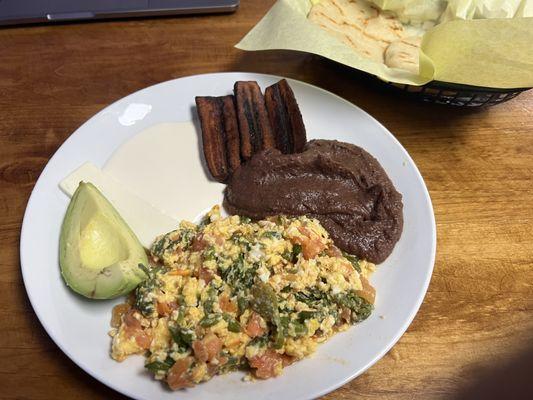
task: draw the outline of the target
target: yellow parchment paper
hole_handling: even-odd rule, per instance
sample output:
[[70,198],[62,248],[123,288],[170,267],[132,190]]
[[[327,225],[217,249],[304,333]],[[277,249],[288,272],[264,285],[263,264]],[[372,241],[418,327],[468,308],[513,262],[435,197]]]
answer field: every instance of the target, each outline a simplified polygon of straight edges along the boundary
[[312,5],[311,0],[279,0],[254,28],[236,45],[237,48],[250,51],[280,49],[301,51],[319,55],[354,68],[367,72],[387,81],[416,85],[421,85],[433,80],[498,88],[512,88],[533,87],[533,18],[453,20],[442,23],[429,30],[424,36],[420,53],[420,73],[417,75],[364,58],[339,40],[308,20],[307,15]]
[[425,34],[422,44],[420,61],[420,69],[421,75],[429,76],[433,75],[433,79],[448,82],[499,88],[510,88],[533,87],[533,18],[519,18],[517,19],[482,19],[466,21],[462,20],[450,21],[437,26]]

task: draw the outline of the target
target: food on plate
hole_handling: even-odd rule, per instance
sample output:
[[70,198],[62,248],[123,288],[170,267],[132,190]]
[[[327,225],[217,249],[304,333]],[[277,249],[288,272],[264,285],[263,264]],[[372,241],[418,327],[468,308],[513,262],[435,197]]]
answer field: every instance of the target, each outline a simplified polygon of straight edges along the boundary
[[[368,279],[375,266],[390,254],[403,231],[402,198],[377,160],[358,146],[331,140],[314,140],[307,142],[305,128],[294,94],[286,81],[282,80],[266,89],[264,98],[256,82],[236,82],[233,95],[218,97],[196,97],[196,103],[202,130],[203,149],[208,168],[215,179],[228,183],[224,193],[224,206],[232,215],[222,219],[219,206],[215,206],[197,225],[183,220],[177,229],[156,238],[148,255],[136,236],[112,205],[93,184],[81,182],[73,195],[62,226],[60,241],[60,268],[66,283],[75,291],[89,298],[106,299],[131,293],[125,303],[114,306],[111,321],[111,357],[120,362],[134,353],[146,356],[145,367],[174,390],[191,387],[216,375],[239,369],[247,370],[253,378],[266,379],[280,375],[284,367],[313,353],[318,345],[349,326],[368,318],[373,309],[375,291]],[[81,176],[92,176],[119,199],[119,205],[127,201],[127,194],[94,166],[85,165],[60,184],[66,193],[71,193]],[[142,213],[142,201],[137,200],[134,207],[125,207],[126,213],[135,208],[142,216],[152,215],[160,222],[169,223],[168,219],[152,211]]]
[[267,150],[255,155],[248,163],[242,165],[231,177],[225,190],[224,205],[230,214],[241,215],[256,219],[281,214],[295,216],[304,215],[319,220],[339,248],[349,253],[376,263],[384,261],[392,251],[401,234],[403,226],[402,198],[377,160],[361,148],[352,144],[328,140],[311,140],[302,153],[284,155],[276,150]]
[[197,109],[201,125],[204,156],[210,172],[215,180],[222,182],[226,181],[227,177],[233,173],[241,164],[240,151],[240,139],[237,119],[233,96],[212,97],[196,97],[196,101]]
[[281,81],[267,88],[264,97],[256,81],[239,81],[234,84],[234,96],[210,97],[200,96],[196,97],[196,104],[202,132],[203,151],[207,166],[214,179],[220,182],[225,182],[241,164],[263,149],[276,148],[285,153],[291,153],[301,151],[306,141],[305,127],[294,95],[286,80]]
[[285,154],[302,152],[306,142],[306,132],[302,117],[296,100],[294,94],[287,81],[284,79],[277,83],[266,88],[265,91],[265,100],[271,125],[273,130],[276,142],[276,148]]
[[237,81],[234,86],[234,90],[239,126],[241,150],[241,156],[244,161],[248,160],[251,156],[260,150],[275,147],[275,140],[269,120],[263,95],[257,82],[253,81]]
[[112,357],[119,362],[132,354],[146,354],[145,367],[154,373],[155,378],[166,382],[171,389],[182,389],[210,379],[215,375],[238,369],[246,369],[256,378],[265,379],[279,375],[284,367],[311,354],[317,346],[339,331],[367,318],[373,309],[375,290],[367,280],[375,265],[339,251],[317,220],[304,216],[293,218],[278,216],[254,222],[243,216],[221,217],[216,205],[198,225],[183,221],[178,229],[157,238],[151,249],[151,259],[157,265],[151,268],[148,279],[138,286],[128,303],[114,307],[112,318]]
[[419,48],[424,29],[411,27],[403,24],[395,13],[381,10],[369,1],[363,0],[322,0],[313,5],[308,15],[308,19],[343,42],[363,57],[390,67],[399,68],[417,74],[419,70]]
[[144,249],[137,238],[112,205],[99,191],[95,186],[90,183],[81,182],[74,194],[69,205],[61,228],[59,252],[59,258],[61,273],[67,285],[76,292],[86,297],[97,299],[105,299],[114,298],[128,293],[147,277],[148,260]]

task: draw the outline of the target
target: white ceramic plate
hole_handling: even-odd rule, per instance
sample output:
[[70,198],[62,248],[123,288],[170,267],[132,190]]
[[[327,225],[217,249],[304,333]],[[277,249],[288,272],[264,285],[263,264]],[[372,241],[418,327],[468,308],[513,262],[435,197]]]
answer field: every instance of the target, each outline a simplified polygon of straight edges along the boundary
[[[159,123],[191,120],[195,95],[223,95],[231,92],[234,82],[238,80],[256,80],[263,88],[277,81],[279,77],[247,73],[222,73],[188,77],[165,82],[145,89],[123,98],[95,115],[70,136],[50,160],[36,184],[27,206],[22,229],[20,248],[22,271],[27,292],[35,312],[49,335],[72,360],[95,378],[122,393],[136,399],[278,399],[302,399],[315,398],[339,387],[360,374],[381,358],[403,334],[416,314],[427,290],[433,268],[436,243],[435,221],[429,196],[421,175],[406,151],[387,129],[359,108],[329,92],[301,82],[290,80],[304,118],[309,138],[337,139],[361,146],[378,159],[403,197],[405,223],[403,233],[392,254],[378,269],[371,279],[378,292],[375,310],[369,319],[336,336],[321,346],[313,356],[288,367],[280,377],[265,381],[243,382],[240,372],[218,377],[187,391],[170,392],[143,370],[143,357],[135,356],[122,363],[115,362],[108,355],[110,340],[108,335],[111,307],[119,301],[87,301],[73,294],[64,284],[60,276],[58,262],[58,241],[61,223],[69,200],[58,188],[58,182],[86,160],[103,167],[114,151],[140,131]],[[198,157],[198,148],[193,148],[189,153]],[[212,199],[214,203],[220,202],[221,196]]]

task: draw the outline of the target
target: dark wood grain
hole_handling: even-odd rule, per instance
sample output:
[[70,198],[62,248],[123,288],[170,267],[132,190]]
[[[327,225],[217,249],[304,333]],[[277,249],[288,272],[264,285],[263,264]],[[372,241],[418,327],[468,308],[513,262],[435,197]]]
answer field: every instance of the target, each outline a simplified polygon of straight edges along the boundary
[[[248,71],[275,74],[306,81],[336,93],[369,112],[391,130],[413,157],[426,181],[433,201],[437,223],[438,243],[435,271],[427,296],[415,320],[398,344],[380,361],[360,377],[325,397],[329,399],[426,399],[525,398],[533,392],[528,375],[533,369],[533,189],[533,92],[527,92],[505,104],[481,110],[454,109],[415,102],[360,74],[318,57],[292,52],[244,53],[232,47],[268,10],[273,0],[247,0],[236,14],[9,28],[0,29],[0,328],[0,399],[123,399],[75,366],[48,337],[30,307],[21,278],[18,247],[20,228],[28,196],[43,167],[62,142],[83,122],[105,106],[134,91],[165,80],[193,74],[221,71]],[[515,397],[507,397],[509,387],[515,388]]]

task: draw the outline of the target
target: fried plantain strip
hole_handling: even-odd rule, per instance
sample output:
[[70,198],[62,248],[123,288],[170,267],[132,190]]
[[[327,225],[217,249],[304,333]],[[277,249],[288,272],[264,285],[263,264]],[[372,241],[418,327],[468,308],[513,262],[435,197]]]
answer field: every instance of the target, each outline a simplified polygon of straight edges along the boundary
[[221,97],[222,105],[222,114],[224,118],[224,126],[226,141],[225,140],[226,154],[226,159],[228,167],[229,176],[241,165],[240,148],[240,139],[236,111],[235,107],[234,96],[229,95]]
[[297,103],[294,94],[287,81],[284,79],[265,89],[265,100],[272,129],[275,135],[276,148],[286,154],[302,152],[306,142],[306,132],[302,117]]
[[294,152],[294,147],[291,129],[290,120],[286,110],[285,105],[280,93],[279,86],[276,84],[266,88],[265,93],[265,100],[271,124],[275,135],[276,143],[276,148],[285,154],[290,154]]
[[[225,101],[220,97],[196,97],[195,99],[202,132],[203,151],[208,168],[214,179],[220,182],[225,182],[228,177],[230,168],[228,164],[226,146],[227,141],[226,126],[224,115],[225,108]],[[234,111],[232,116],[235,117]]]
[[236,103],[237,117],[239,126],[241,150],[241,156],[243,160],[248,160],[252,155],[261,150],[275,147],[275,140],[270,123],[264,99],[259,86],[256,81],[237,81],[234,86],[234,92]]

